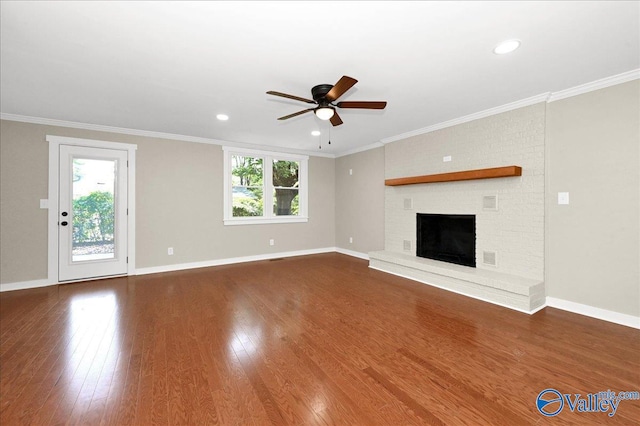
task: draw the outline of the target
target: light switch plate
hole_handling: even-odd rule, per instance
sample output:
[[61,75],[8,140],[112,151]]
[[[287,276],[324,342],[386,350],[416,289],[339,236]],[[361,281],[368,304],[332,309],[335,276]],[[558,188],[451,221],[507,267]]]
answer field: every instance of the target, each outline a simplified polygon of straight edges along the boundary
[[48,203],[48,199],[40,199],[40,209],[47,209],[49,208]]
[[567,192],[558,192],[558,204],[561,205],[568,205],[569,203],[569,193]]

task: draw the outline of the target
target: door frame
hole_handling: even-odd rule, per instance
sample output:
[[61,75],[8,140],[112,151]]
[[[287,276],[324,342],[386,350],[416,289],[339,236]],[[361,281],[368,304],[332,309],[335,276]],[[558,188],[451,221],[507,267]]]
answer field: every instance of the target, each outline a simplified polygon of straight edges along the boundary
[[[49,176],[48,199],[48,281],[53,284],[59,283],[58,276],[58,234],[59,166],[59,145],[70,145],[127,151],[128,164],[127,173],[127,201],[128,205],[127,226],[127,236],[128,254],[127,275],[135,275],[135,210],[135,183],[136,155],[137,145],[123,143],[50,135],[46,135],[46,140],[49,144]],[[90,278],[77,281],[91,280]],[[100,279],[105,277],[93,278]],[[67,283],[72,281],[64,281]]]

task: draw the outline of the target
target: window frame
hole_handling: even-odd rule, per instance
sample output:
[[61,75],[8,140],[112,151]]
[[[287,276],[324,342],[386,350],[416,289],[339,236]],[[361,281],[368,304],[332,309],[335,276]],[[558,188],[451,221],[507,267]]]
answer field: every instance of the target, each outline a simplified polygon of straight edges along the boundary
[[[223,206],[224,210],[223,217],[224,225],[242,225],[286,223],[301,223],[308,222],[308,156],[300,155],[223,146],[224,160],[223,172],[224,176]],[[262,158],[263,162],[263,216],[233,217],[232,164],[231,160],[233,155]],[[277,216],[273,211],[274,194],[275,190],[273,183],[273,160],[295,161],[299,163],[299,185],[298,190],[299,214],[294,216]]]

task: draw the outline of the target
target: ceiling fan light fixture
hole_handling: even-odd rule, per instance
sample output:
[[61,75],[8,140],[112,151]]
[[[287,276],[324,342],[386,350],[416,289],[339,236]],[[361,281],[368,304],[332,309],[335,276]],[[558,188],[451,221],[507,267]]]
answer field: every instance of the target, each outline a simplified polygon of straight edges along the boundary
[[334,108],[330,107],[320,107],[314,110],[317,117],[322,120],[328,120],[332,118],[335,112]]

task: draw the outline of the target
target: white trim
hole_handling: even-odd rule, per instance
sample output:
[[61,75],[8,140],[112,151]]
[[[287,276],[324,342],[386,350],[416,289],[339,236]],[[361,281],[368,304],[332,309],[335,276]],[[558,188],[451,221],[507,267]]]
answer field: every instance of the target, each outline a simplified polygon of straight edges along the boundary
[[[197,262],[142,268],[136,270],[134,274],[141,275],[184,270],[197,268],[217,266],[273,259],[277,258],[301,256],[335,252],[364,259],[369,259],[366,254],[334,247],[327,247],[325,248],[313,249],[257,255],[240,257]],[[0,292],[27,289],[56,285],[61,284],[57,281],[50,281],[46,279],[0,284]],[[66,282],[64,284],[75,282],[91,281],[90,279]],[[106,279],[114,277],[98,277],[97,279]]]
[[304,216],[278,216],[276,217],[267,218],[263,217],[246,217],[230,218],[224,219],[224,225],[232,226],[245,225],[271,224],[294,223],[304,223],[308,222],[308,217]]
[[557,92],[553,92],[549,98],[548,103],[552,102],[597,90],[624,83],[638,79],[640,79],[640,69],[636,69],[631,71],[608,77]]
[[270,147],[262,145],[252,144],[215,139],[152,131],[134,129],[117,127],[60,120],[5,113],[0,113],[0,119],[5,120],[69,128],[83,129],[96,131],[147,137],[182,141],[215,145],[224,145],[247,149],[280,150],[285,150],[292,153],[304,154],[312,156],[330,158],[336,158],[333,154],[318,153],[311,151],[288,148]]
[[41,279],[37,280],[25,281],[20,282],[10,283],[6,283],[0,284],[0,292],[20,290],[37,288],[55,285],[58,283],[56,282],[52,282],[47,279]]
[[559,309],[578,314],[630,327],[640,329],[640,317],[621,313],[565,300],[552,297],[546,297],[546,306]]
[[[450,127],[483,118],[542,102],[548,103],[594,91],[635,80],[640,78],[640,69],[634,70],[601,79],[575,87],[555,92],[549,92],[518,101],[493,108],[444,122],[439,123],[419,129],[382,139],[381,143],[386,144],[419,135]],[[372,144],[361,148],[343,152],[338,154],[337,157],[376,148],[376,144]]]
[[274,147],[215,139],[160,132],[117,127],[52,119],[14,114],[0,113],[0,119],[5,120],[70,128],[84,129],[97,131],[191,142],[236,147],[240,149],[259,149],[269,151],[285,150],[287,152],[305,154],[311,156],[329,158],[337,158],[377,148],[385,144],[452,126],[498,114],[544,101],[548,103],[634,80],[640,79],[640,68],[571,88],[554,92],[549,92],[458,118],[436,124],[412,131],[381,139],[381,141],[333,154],[320,153],[313,151],[301,150],[282,147]]
[[550,91],[542,94],[521,100],[475,113],[415,130],[386,138],[381,139],[381,143],[386,144],[419,135],[450,127],[461,124],[495,115],[547,101],[550,95]]
[[293,154],[284,152],[273,151],[267,150],[268,151],[257,149],[239,148],[232,146],[222,146],[222,151],[229,151],[235,154],[247,154],[252,155],[273,156],[277,156],[279,159],[294,160],[298,161],[303,160],[308,160],[310,156],[306,155]]
[[342,248],[336,246],[335,251],[338,253],[358,258],[366,260],[370,259],[368,254]]
[[103,141],[99,140],[78,138],[52,135],[46,135],[46,141],[51,144],[62,145],[85,146],[87,147],[109,149],[128,151],[137,149],[137,145],[133,144],[115,142]]
[[50,282],[58,282],[58,230],[56,224],[58,220],[58,211],[59,161],[59,144],[53,143],[49,143],[49,165],[48,188],[48,220],[47,224],[48,230],[48,269],[47,280]]
[[369,265],[369,268],[404,278],[434,287],[468,297],[478,300],[496,305],[513,310],[532,315],[544,308],[545,306],[544,304],[530,311],[518,308],[498,302],[474,295],[459,291],[422,280],[416,278],[411,276],[406,275],[380,268]]
[[[531,311],[526,311],[472,295],[467,294],[446,288],[400,274],[369,266],[369,268],[415,281],[496,305],[532,315],[546,307],[550,307],[625,326],[640,329],[640,317],[620,313],[551,297],[546,297],[546,303]],[[266,254],[189,263],[140,268],[135,271],[137,275],[142,275],[224,265],[266,260],[287,257],[291,257],[334,252],[366,260],[370,257],[366,254],[335,247],[324,248]],[[60,284],[56,281],[50,281],[46,279],[0,284],[0,292],[38,288]]]
[[337,153],[335,157],[337,158],[350,155],[357,153],[366,151],[385,146],[382,142],[376,142],[374,143],[348,150]]
[[640,68],[556,92],[549,92],[465,116],[397,135],[388,137],[367,145],[334,154],[329,154],[297,149],[274,147],[215,139],[160,132],[125,128],[36,117],[5,113],[0,113],[0,119],[14,121],[62,127],[83,129],[114,133],[208,144],[236,147],[240,149],[259,149],[269,151],[284,150],[288,152],[304,154],[317,157],[336,158],[377,148],[391,142],[449,127],[531,105],[540,102],[552,102],[634,80],[640,78]]
[[288,257],[292,257],[316,254],[330,253],[336,251],[336,247],[325,247],[327,248],[312,249],[286,252],[272,253],[257,255],[212,260],[206,261],[178,264],[141,268],[136,271],[138,275],[142,275],[183,270],[190,269],[217,266],[241,263],[267,260]]
[[49,182],[48,197],[49,201],[48,220],[48,282],[58,282],[58,200],[59,146],[62,144],[66,145],[83,146],[98,148],[124,150],[128,151],[128,203],[127,230],[128,256],[127,275],[135,275],[136,248],[135,243],[135,192],[136,150],[138,145],[88,139],[75,138],[51,135],[47,135],[46,140],[49,144]]
[[[241,149],[223,146],[224,161],[223,168],[223,225],[255,225],[285,223],[297,223],[308,222],[308,193],[309,189],[308,170],[308,155],[298,155],[268,151]],[[264,190],[263,199],[263,216],[255,217],[236,217],[232,215],[233,196],[232,189],[231,162],[233,155],[246,155],[263,159],[263,186]],[[272,169],[271,164],[274,160],[285,160],[298,162],[300,166],[298,191],[299,203],[299,215],[291,216],[276,216],[269,206],[273,205]]]

